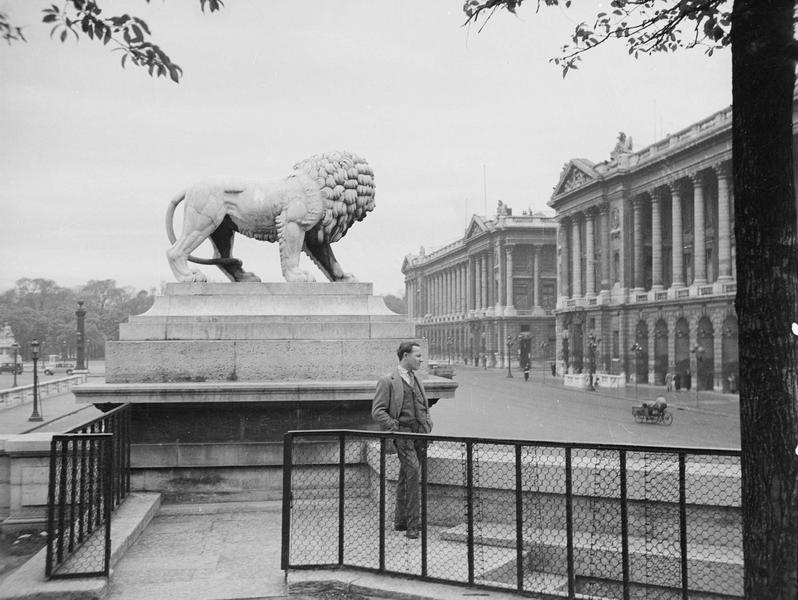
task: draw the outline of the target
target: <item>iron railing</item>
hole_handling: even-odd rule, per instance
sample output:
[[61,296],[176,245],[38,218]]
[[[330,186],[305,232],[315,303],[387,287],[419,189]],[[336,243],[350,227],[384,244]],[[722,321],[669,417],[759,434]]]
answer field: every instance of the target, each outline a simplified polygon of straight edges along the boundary
[[47,578],[67,578],[108,575],[110,566],[110,537],[111,515],[130,492],[130,412],[127,405],[123,405],[73,429],[67,434],[53,436],[51,443],[48,497],[46,572]]
[[123,404],[90,421],[71,429],[69,433],[77,433],[81,434],[108,433],[113,434],[113,453],[112,474],[113,510],[123,501],[130,491],[130,448],[131,412],[128,404]]
[[[282,569],[346,567],[435,581],[548,596],[633,599],[741,598],[743,594],[739,451],[731,450],[521,441],[341,430],[291,431],[284,438]],[[400,436],[423,440],[427,451],[421,474],[421,538],[412,540],[392,527],[398,460],[391,452],[392,439]]]
[[66,578],[92,576],[107,576],[110,568],[110,530],[113,499],[112,489],[113,435],[109,433],[94,434],[70,434],[53,436],[51,443],[49,488],[48,495],[48,529],[45,573],[47,578]]

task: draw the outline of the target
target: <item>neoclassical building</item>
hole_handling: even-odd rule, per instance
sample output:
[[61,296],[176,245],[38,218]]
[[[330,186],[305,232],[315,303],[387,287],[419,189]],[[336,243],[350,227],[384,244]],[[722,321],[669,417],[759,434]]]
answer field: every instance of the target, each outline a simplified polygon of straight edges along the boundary
[[[554,356],[555,333],[554,310],[557,299],[556,222],[552,216],[526,211],[514,216],[511,209],[499,201],[495,216],[488,218],[473,215],[463,238],[433,252],[408,255],[401,266],[405,277],[408,314],[416,325],[416,334],[428,339],[430,359],[474,362],[478,358],[486,360],[488,366],[506,366],[508,355],[516,362],[522,357],[540,361]],[[508,335],[514,342],[508,347]]]
[[621,133],[609,160],[596,164],[584,159],[571,159],[564,168],[549,204],[555,211],[559,225],[558,244],[559,287],[556,310],[557,356],[561,361],[567,355],[570,371],[587,373],[591,363],[596,370],[625,375],[628,380],[663,384],[668,371],[686,375],[703,390],[727,391],[736,386],[738,359],[738,332],[734,304],[736,288],[731,167],[731,108],[725,109],[640,151],[633,151],[631,140]]

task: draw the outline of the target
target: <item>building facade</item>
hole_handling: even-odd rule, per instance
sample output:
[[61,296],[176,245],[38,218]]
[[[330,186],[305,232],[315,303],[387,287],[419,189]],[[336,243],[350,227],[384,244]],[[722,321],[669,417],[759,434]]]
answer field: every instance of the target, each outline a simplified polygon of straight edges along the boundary
[[558,242],[559,287],[556,310],[557,358],[571,373],[603,372],[621,374],[628,380],[664,385],[667,373],[679,373],[681,383],[688,380],[702,390],[735,391],[738,366],[738,333],[734,302],[736,290],[731,165],[731,107],[641,150],[633,151],[631,140],[621,133],[609,160],[596,164],[584,159],[573,159],[565,165],[549,205],[554,208],[559,225]]
[[416,334],[428,339],[430,359],[480,364],[493,367],[505,367],[509,356],[515,364],[524,364],[528,361],[545,361],[554,356],[555,333],[554,310],[557,299],[556,221],[552,216],[524,211],[521,215],[512,215],[512,209],[499,202],[495,216],[488,218],[473,216],[462,239],[428,254],[422,248],[419,254],[406,256],[402,268],[405,278],[408,313],[416,326]]

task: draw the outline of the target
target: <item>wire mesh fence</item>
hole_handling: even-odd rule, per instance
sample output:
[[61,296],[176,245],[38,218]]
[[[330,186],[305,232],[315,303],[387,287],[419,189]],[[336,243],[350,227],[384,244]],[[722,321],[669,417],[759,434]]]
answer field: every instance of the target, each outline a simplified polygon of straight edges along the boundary
[[[288,432],[284,445],[283,568],[347,567],[453,583],[555,596],[658,600],[742,598],[743,590],[739,451],[725,450],[567,444],[357,431],[326,431]],[[414,439],[422,450],[420,494],[420,536],[409,537],[394,519],[400,466],[394,445],[395,438]]]
[[61,578],[108,575],[110,554],[110,525],[113,500],[112,491],[113,435],[109,433],[96,434],[74,434],[53,436],[51,443],[48,509],[48,531],[46,557],[46,577],[51,578]]
[[113,458],[112,471],[113,507],[116,508],[125,498],[130,491],[130,446],[131,412],[129,404],[123,404],[90,421],[71,429],[68,433],[92,434],[97,433],[113,433]]

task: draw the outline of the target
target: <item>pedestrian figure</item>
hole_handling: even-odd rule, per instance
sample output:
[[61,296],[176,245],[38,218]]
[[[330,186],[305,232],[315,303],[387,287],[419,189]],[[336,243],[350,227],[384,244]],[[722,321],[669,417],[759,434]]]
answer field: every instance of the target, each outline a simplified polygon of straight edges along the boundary
[[688,391],[691,389],[692,382],[692,378],[691,371],[689,370],[685,372],[684,384],[685,390]]
[[484,370],[487,370],[487,353],[483,353],[482,356],[482,365]]
[[733,373],[729,375],[728,380],[728,389],[729,393],[737,393],[736,378],[734,374]]
[[676,372],[673,379],[674,383],[674,387],[676,392],[680,392],[681,390],[681,377],[680,373]]
[[556,363],[554,362],[552,362],[550,366],[551,372],[552,377],[556,376]]
[[[403,342],[396,353],[399,358],[399,366],[378,380],[371,415],[383,431],[410,433],[430,433],[433,424],[429,416],[429,406],[423,386],[414,374],[422,364],[422,353],[419,345],[414,342]],[[426,460],[426,440],[399,437],[394,440],[400,464],[396,493],[396,505],[394,517],[394,530],[406,531],[406,538],[415,539],[419,537],[420,519],[420,486],[421,463]]]
[[530,368],[530,367],[529,363],[527,363],[524,368],[524,378],[525,382],[529,380]]
[[669,371],[665,375],[665,384],[666,392],[671,392],[673,388],[673,373]]

